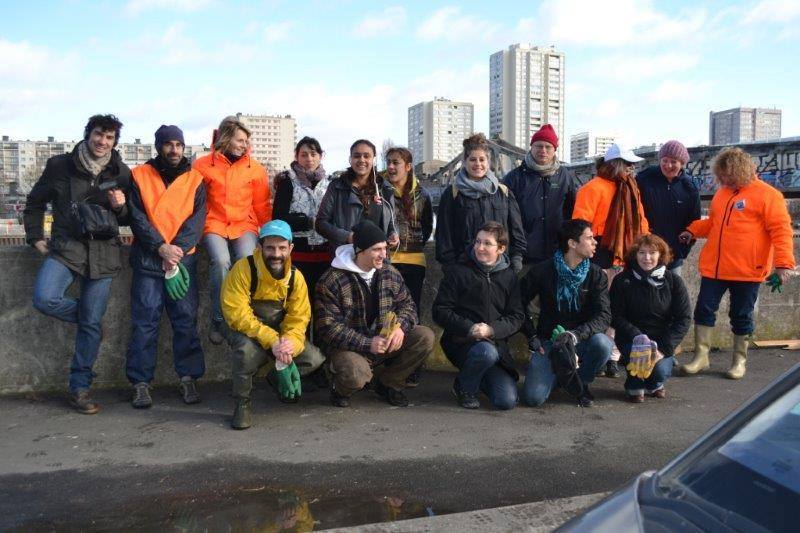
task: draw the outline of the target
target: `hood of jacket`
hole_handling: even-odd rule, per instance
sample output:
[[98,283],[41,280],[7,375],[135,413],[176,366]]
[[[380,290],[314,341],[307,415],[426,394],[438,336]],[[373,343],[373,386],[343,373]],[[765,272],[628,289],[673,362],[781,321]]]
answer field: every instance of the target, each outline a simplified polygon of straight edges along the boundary
[[352,244],[347,244],[337,247],[334,258],[331,265],[334,268],[351,272],[356,274],[369,283],[376,271],[375,268],[365,271],[359,268],[355,261],[355,251]]

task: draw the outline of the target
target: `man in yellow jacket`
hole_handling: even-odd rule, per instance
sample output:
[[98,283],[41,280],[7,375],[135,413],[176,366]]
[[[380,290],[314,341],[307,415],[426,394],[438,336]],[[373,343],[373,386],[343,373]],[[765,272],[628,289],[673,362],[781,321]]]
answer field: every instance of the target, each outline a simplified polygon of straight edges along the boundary
[[253,254],[236,262],[224,280],[221,295],[222,314],[231,330],[233,393],[236,403],[232,424],[233,429],[245,429],[251,426],[251,393],[253,376],[263,366],[274,362],[280,398],[283,402],[292,403],[298,401],[301,395],[300,374],[307,375],[320,367],[325,358],[311,343],[306,344],[305,334],[311,315],[307,286],[302,273],[291,265],[292,235],[290,226],[282,220],[273,220],[263,225],[259,234],[260,247]]

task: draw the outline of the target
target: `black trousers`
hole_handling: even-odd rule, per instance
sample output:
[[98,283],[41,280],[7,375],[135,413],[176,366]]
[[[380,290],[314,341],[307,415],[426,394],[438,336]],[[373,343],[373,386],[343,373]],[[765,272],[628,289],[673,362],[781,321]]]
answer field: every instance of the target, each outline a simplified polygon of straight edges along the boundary
[[400,263],[391,264],[400,272],[416,306],[419,320],[421,321],[422,310],[421,309],[421,295],[426,269],[425,267],[419,265]]

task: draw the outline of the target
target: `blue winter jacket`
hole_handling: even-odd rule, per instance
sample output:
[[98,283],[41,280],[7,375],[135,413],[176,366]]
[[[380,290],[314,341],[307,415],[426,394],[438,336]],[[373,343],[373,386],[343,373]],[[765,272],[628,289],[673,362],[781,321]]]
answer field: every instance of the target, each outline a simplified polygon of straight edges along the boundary
[[701,203],[698,189],[694,184],[690,175],[684,171],[670,183],[662,173],[659,166],[655,165],[647,168],[638,173],[637,180],[645,215],[650,225],[651,232],[663,238],[671,248],[674,256],[673,261],[669,266],[673,268],[681,265],[691,249],[691,245],[680,243],[678,237],[682,231],[686,229],[691,222],[700,218],[701,214]]

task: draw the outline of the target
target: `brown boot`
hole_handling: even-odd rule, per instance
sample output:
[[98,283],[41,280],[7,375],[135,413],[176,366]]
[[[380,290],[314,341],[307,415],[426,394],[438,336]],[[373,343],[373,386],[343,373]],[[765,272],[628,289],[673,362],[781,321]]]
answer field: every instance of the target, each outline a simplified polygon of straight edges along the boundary
[[746,362],[749,339],[749,335],[734,335],[734,342],[732,360],[732,366],[725,375],[730,379],[740,379],[745,376],[746,368]]
[[694,357],[691,362],[681,366],[680,368],[682,375],[692,375],[710,368],[709,356],[711,337],[713,331],[712,327],[699,325],[695,325],[695,348]]
[[69,401],[70,405],[76,409],[80,414],[96,414],[99,410],[99,405],[91,399],[88,389],[79,389],[75,394],[70,394]]

